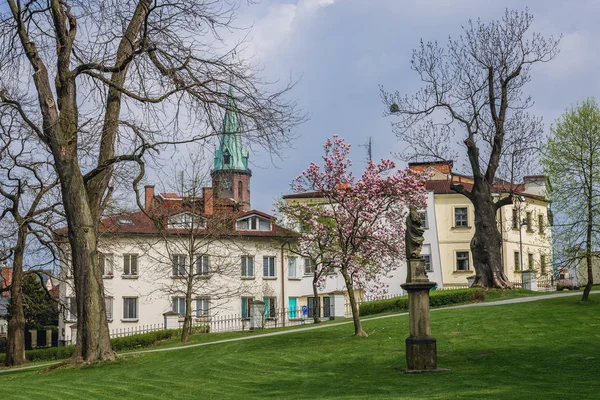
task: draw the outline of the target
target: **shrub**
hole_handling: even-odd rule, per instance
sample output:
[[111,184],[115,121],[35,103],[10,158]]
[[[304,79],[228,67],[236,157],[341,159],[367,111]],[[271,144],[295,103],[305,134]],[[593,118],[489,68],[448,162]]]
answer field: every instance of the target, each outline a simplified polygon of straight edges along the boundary
[[[484,291],[481,289],[456,289],[458,290],[438,291],[430,291],[430,307],[436,307],[471,302],[484,301]],[[393,311],[408,311],[408,296],[400,296],[394,298],[361,303],[359,312],[361,316],[369,315]]]
[[115,351],[129,350],[153,346],[154,345],[163,340],[174,337],[180,334],[180,330],[170,329],[172,330],[162,330],[141,334],[117,338],[111,339],[111,342]]
[[[115,351],[129,350],[153,346],[159,342],[176,336],[180,334],[180,330],[162,330],[158,331],[141,334],[118,338],[110,339]],[[26,351],[26,359],[31,362],[33,361],[54,360],[60,360],[69,358],[72,354],[74,350],[75,345],[68,345],[70,346],[43,348]],[[0,354],[0,363],[3,363],[5,359],[5,354]]]

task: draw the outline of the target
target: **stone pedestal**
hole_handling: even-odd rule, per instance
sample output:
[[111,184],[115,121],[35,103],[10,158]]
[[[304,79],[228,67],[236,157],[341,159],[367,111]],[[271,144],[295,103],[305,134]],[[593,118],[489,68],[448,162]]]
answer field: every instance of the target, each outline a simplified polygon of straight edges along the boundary
[[265,302],[260,300],[254,300],[250,302],[250,330],[254,330],[263,329],[264,325],[264,320]]
[[31,336],[31,345],[32,349],[35,349],[37,346],[37,330],[33,329],[30,329],[29,332]]
[[407,282],[401,285],[402,289],[408,292],[409,304],[409,323],[410,335],[406,340],[407,373],[424,372],[441,372],[437,367],[437,357],[436,340],[431,336],[430,323],[429,291],[437,283],[429,281],[425,272],[424,260],[420,259],[412,259],[408,261],[408,271]]
[[164,329],[179,329],[179,314],[173,311],[169,311],[163,314],[164,320]]
[[345,297],[344,292],[340,291],[336,291],[329,294],[331,306],[330,318],[334,319],[338,319],[345,318]]

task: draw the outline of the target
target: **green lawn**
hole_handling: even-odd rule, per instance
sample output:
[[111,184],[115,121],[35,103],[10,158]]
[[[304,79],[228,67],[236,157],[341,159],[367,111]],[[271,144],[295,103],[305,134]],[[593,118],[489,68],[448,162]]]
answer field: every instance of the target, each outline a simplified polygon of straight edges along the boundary
[[436,311],[431,314],[433,335],[437,338],[439,367],[452,369],[445,374],[405,375],[404,342],[408,329],[406,315],[363,322],[369,338],[353,338],[351,325],[334,326],[316,330],[158,353],[129,355],[113,363],[79,368],[65,367],[45,372],[19,372],[0,376],[0,387],[4,399],[109,399],[120,398],[143,399],[240,399],[255,398],[286,399],[313,399],[322,398],[373,399],[456,398],[537,399],[598,398],[600,366],[600,295],[593,295],[591,304],[579,304],[577,296],[512,305]]

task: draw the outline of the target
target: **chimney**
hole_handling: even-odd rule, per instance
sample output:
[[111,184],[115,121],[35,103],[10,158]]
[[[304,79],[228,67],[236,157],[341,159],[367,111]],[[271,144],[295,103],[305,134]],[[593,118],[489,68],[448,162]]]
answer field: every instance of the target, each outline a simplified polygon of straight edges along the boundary
[[214,205],[213,188],[211,187],[203,187],[202,190],[204,205],[204,213],[207,215],[212,215],[214,211]]
[[150,210],[152,206],[152,202],[154,197],[154,190],[155,186],[153,185],[147,185],[144,187],[145,191],[145,198],[144,207],[146,211]]

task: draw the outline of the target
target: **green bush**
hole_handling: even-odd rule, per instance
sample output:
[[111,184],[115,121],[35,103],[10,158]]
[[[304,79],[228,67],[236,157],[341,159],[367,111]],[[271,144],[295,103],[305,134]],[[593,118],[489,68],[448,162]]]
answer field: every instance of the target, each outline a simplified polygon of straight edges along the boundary
[[[482,301],[484,300],[484,291],[481,289],[456,289],[458,290],[436,291],[430,291],[430,307],[437,307],[463,303]],[[394,298],[361,303],[359,312],[361,316],[376,314],[393,311],[408,311],[408,296],[400,296]]]
[[[153,332],[112,339],[111,342],[115,351],[129,350],[142,348],[152,346],[163,340],[178,336],[181,330],[162,330]],[[68,345],[70,346],[45,348],[30,350],[26,351],[26,359],[29,361],[60,360],[69,358],[72,354],[74,350],[74,345]],[[5,354],[0,354],[0,363],[3,363],[5,359]],[[0,346],[2,346],[1,341]]]
[[173,330],[163,330],[141,334],[117,338],[111,339],[111,342],[115,351],[129,350],[153,346],[154,345],[163,340],[177,336],[180,334],[180,330]]

